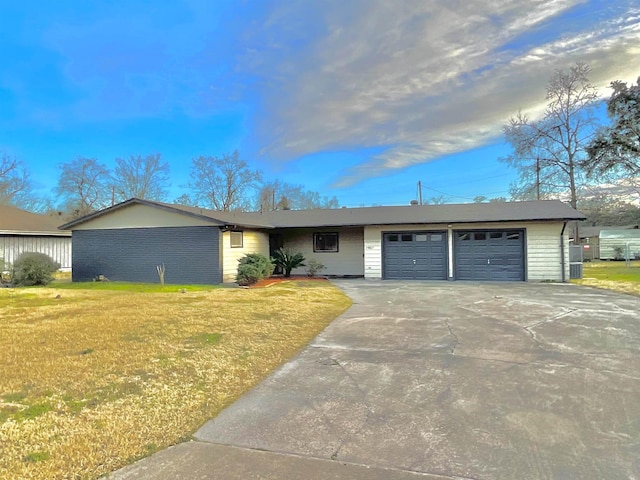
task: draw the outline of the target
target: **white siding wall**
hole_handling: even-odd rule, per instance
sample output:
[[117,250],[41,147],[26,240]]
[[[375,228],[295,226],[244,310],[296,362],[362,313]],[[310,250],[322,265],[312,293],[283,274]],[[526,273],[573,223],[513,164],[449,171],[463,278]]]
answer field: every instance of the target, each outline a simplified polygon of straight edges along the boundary
[[269,234],[257,231],[246,230],[243,233],[243,248],[231,248],[230,233],[227,231],[222,234],[222,257],[223,283],[231,283],[236,281],[237,270],[238,264],[238,260],[246,254],[251,253],[259,253],[269,257]]
[[[363,233],[363,228],[320,228],[318,229],[298,229],[284,232],[284,245],[290,248],[295,252],[301,252],[307,260],[314,259],[323,264],[326,268],[318,273],[322,275],[351,276],[364,276],[363,253],[364,238]],[[338,232],[339,252],[313,252],[313,236],[314,232],[321,233]],[[294,270],[292,274],[305,274],[305,266]]]
[[[527,272],[529,281],[541,281],[545,280],[562,281],[561,257],[560,244],[561,244],[560,235],[563,226],[562,222],[552,224],[531,224],[527,225],[526,239],[527,243]],[[565,280],[569,280],[569,226],[565,230],[564,246],[565,248]]]
[[209,226],[216,223],[185,215],[176,213],[145,205],[133,204],[115,211],[106,215],[103,215],[72,228],[82,230],[109,229],[140,228],[163,227],[198,226]]
[[55,261],[61,265],[60,269],[64,271],[71,271],[71,237],[59,236],[24,236],[0,236],[0,270],[7,268],[24,252],[36,252],[43,253],[51,257]]
[[[525,240],[526,272],[528,281],[541,281],[545,280],[562,281],[560,239],[563,223],[559,222],[521,223],[515,222],[475,224],[456,224],[451,227],[452,230],[471,229],[496,229],[517,228],[526,230]],[[395,231],[413,231],[448,230],[447,225],[431,225],[427,228],[414,225],[387,225],[383,226],[371,226],[365,227],[364,236],[364,260],[365,278],[376,279],[382,278],[382,232]],[[566,228],[564,237],[565,255],[565,280],[569,280],[569,228]],[[451,241],[448,248],[452,248]]]
[[374,226],[366,226],[364,230],[364,277],[370,279],[378,279],[382,278],[382,232],[388,228],[386,227]]

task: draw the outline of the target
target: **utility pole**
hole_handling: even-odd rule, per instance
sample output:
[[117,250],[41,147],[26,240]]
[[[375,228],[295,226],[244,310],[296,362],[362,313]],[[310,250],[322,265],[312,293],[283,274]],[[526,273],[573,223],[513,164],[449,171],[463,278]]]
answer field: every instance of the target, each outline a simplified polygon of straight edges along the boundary
[[420,179],[418,182],[418,191],[419,201],[419,205],[423,205],[422,191],[422,187]]
[[536,182],[537,200],[540,200],[540,158],[536,156]]

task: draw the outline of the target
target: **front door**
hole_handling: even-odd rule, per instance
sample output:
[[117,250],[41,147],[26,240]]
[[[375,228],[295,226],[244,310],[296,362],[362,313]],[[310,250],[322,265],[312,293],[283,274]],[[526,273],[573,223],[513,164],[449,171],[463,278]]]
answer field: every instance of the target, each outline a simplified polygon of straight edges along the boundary
[[[270,233],[269,236],[269,254],[272,259],[276,251],[284,246],[284,239],[282,233]],[[276,265],[274,272],[274,274],[283,274],[282,269]]]

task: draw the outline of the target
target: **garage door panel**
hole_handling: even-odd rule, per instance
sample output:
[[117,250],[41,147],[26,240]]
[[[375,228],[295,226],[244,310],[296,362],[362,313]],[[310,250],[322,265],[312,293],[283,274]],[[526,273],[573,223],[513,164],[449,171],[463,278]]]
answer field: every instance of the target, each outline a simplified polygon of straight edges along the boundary
[[454,264],[455,278],[461,280],[524,280],[524,231],[512,230],[488,230],[484,231],[454,231]]
[[443,280],[447,278],[446,261],[447,257],[446,236],[443,232],[394,232],[384,234],[383,238],[384,268],[384,278],[391,279],[402,279]]

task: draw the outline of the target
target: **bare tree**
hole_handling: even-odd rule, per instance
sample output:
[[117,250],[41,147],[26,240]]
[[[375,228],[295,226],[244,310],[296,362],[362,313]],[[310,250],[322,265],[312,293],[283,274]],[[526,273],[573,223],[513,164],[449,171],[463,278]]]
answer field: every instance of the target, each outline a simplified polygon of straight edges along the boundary
[[222,211],[228,211],[236,209],[247,210],[250,206],[250,197],[249,192],[258,188],[262,177],[261,172],[257,170],[250,170],[245,160],[240,159],[239,152],[235,151],[231,154],[224,154],[220,157],[214,156],[203,156],[193,159],[190,174],[190,181],[186,186],[191,189],[197,204]]
[[597,89],[588,81],[589,67],[582,63],[577,63],[566,72],[559,70],[554,72],[546,88],[546,98],[548,102],[542,117],[536,121],[531,120],[527,115],[520,112],[504,127],[504,133],[513,150],[512,155],[501,160],[519,170],[520,181],[512,187],[512,195],[516,198],[530,198],[542,195],[555,196],[568,191],[571,206],[576,208],[578,187],[584,180],[583,162],[588,139],[595,127],[594,107],[598,98]]
[[174,199],[173,202],[175,204],[187,206],[191,206],[195,207],[199,204],[188,194],[184,193]]
[[319,192],[305,190],[303,186],[299,185],[294,185],[276,180],[264,184],[259,192],[257,209],[268,210],[284,210],[289,209],[293,210],[320,209],[339,208],[339,203],[337,197],[322,196]]
[[170,168],[168,163],[162,162],[160,154],[151,154],[144,157],[140,155],[123,158],[116,158],[116,164],[113,174],[112,194],[117,200],[125,200],[131,198],[135,198],[164,201],[168,194]]
[[429,205],[429,204],[434,205],[442,205],[447,203],[450,201],[447,197],[443,195],[438,195],[440,196],[434,196],[424,200],[424,204]]
[[111,179],[109,170],[105,165],[92,158],[79,157],[73,161],[59,165],[60,173],[56,190],[65,202],[65,208],[71,217],[75,218],[87,214],[105,207],[111,204],[110,191]]
[[11,205],[25,208],[30,206],[33,202],[32,193],[32,187],[27,169],[21,161],[13,157],[3,153],[0,157],[0,204]]

